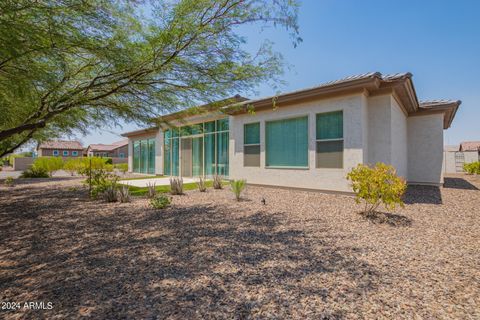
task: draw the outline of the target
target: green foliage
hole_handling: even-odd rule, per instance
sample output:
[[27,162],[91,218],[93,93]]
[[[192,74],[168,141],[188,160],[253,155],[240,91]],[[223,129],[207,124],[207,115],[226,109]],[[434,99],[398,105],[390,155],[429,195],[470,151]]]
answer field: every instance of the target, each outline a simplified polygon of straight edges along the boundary
[[476,162],[467,163],[463,165],[463,167],[464,171],[468,174],[480,174],[480,161],[476,161]]
[[80,164],[77,173],[84,176],[88,176],[89,175],[89,171],[90,169],[93,171],[100,170],[107,171],[105,170],[106,164],[106,160],[105,158],[93,157],[86,157],[84,158],[80,158]]
[[237,201],[240,201],[241,197],[241,193],[242,193],[246,186],[246,180],[232,180],[230,183],[232,191],[234,194]]
[[41,167],[38,168],[34,166],[31,166],[31,167],[21,173],[20,178],[47,178],[50,176],[46,169]]
[[252,91],[260,82],[268,82],[275,87],[283,70],[281,56],[272,50],[271,44],[266,40],[253,55],[238,30],[243,26],[255,24],[260,28],[270,25],[286,28],[295,46],[299,41],[297,19],[298,5],[296,0],[218,0],[142,1],[110,0],[98,1],[70,0],[66,1],[0,1],[0,149],[0,157],[31,139],[45,139],[79,130],[85,132],[91,126],[100,127],[106,124],[117,124],[120,118],[138,122],[148,122],[153,116],[163,114],[173,107],[190,107],[198,101],[211,102],[238,92]]
[[347,178],[352,182],[352,188],[356,195],[356,203],[363,201],[365,205],[364,213],[369,214],[373,213],[382,203],[387,210],[394,210],[397,205],[404,206],[401,198],[406,190],[406,182],[401,178],[397,176],[394,167],[383,163],[378,163],[372,167],[360,164],[354,168],[347,174]]
[[63,168],[63,169],[71,174],[72,177],[75,173],[78,173],[82,171],[83,167],[83,162],[81,158],[73,158],[65,161]]
[[108,164],[108,159],[107,162],[104,167],[104,168],[106,171],[111,173],[112,171],[113,173],[114,167],[112,164]]
[[32,166],[39,170],[43,170],[47,172],[51,177],[54,172],[62,169],[63,167],[63,162],[62,158],[58,157],[40,157],[36,159],[35,160]]
[[116,202],[118,201],[117,194],[117,185],[115,180],[114,180],[109,184],[108,184],[103,192],[103,194],[105,201],[110,202]]
[[162,194],[160,194],[150,200],[150,203],[153,208],[158,209],[163,209],[170,205],[171,202],[169,198],[166,196]]
[[95,199],[100,195],[105,193],[108,189],[111,192],[116,191],[118,178],[116,175],[109,174],[103,169],[97,169],[92,171],[91,178],[89,177],[85,183],[88,184],[91,182],[91,197]]
[[170,191],[172,195],[182,195],[183,193],[183,179],[180,177],[171,177],[170,180]]
[[206,180],[202,177],[199,177],[199,181],[197,182],[198,190],[201,192],[206,192],[207,188],[205,181]]
[[216,189],[222,189],[223,187],[223,177],[220,175],[214,175],[213,178],[213,188]]
[[9,187],[13,187],[14,185],[14,178],[10,176],[6,178],[4,182],[4,185]]
[[119,163],[121,164],[116,164],[115,167],[117,169],[124,174],[128,171],[128,164],[126,163]]

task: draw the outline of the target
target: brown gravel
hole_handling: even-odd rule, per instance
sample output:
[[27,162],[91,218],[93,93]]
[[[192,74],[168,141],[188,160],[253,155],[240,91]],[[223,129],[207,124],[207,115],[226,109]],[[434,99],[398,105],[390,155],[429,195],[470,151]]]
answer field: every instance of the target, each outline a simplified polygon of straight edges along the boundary
[[[360,208],[351,197],[313,192],[254,187],[249,187],[242,202],[236,202],[230,190],[210,190],[206,193],[192,191],[183,196],[174,196],[171,208],[162,211],[150,209],[146,199],[138,199],[128,204],[112,204],[87,200],[78,179],[57,179],[52,182],[30,182],[12,188],[0,187],[0,301],[26,302],[35,301],[53,302],[53,310],[32,310],[0,311],[0,318],[10,319],[31,318],[78,318],[83,317],[116,319],[145,318],[173,319],[234,318],[361,319],[480,319],[480,178],[458,176],[447,178],[445,188],[417,188],[409,190],[406,207],[395,214],[380,214],[368,219],[356,213]],[[266,205],[261,204],[262,197],[266,198]]]

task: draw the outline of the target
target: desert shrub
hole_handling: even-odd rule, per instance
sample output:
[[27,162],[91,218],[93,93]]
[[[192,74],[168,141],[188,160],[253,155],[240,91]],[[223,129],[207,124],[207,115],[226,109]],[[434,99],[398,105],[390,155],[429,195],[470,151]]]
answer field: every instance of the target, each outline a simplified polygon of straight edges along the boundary
[[6,178],[4,182],[4,185],[9,187],[13,187],[14,185],[14,178],[10,176]]
[[476,161],[476,162],[467,163],[463,165],[463,167],[464,171],[468,174],[480,174],[480,161]]
[[79,175],[88,176],[90,167],[92,171],[104,170],[106,165],[106,160],[105,158],[93,157],[86,157],[84,158],[80,158],[80,162],[79,167],[77,172]]
[[147,185],[148,192],[147,194],[148,198],[154,198],[156,195],[156,185],[157,184],[148,182]]
[[[96,170],[92,170],[92,176],[84,182],[87,184],[91,183],[91,198],[98,198],[98,196],[105,193],[112,185],[114,189],[117,190],[117,185],[118,177],[109,173],[102,169],[98,169]],[[113,190],[109,191],[113,193]]]
[[81,158],[72,158],[74,159],[69,159],[64,163],[63,168],[63,169],[71,174],[72,177],[75,173],[79,173],[82,169],[83,167],[83,163]]
[[223,179],[224,178],[220,175],[214,175],[213,178],[213,188],[216,189],[222,189],[223,187],[222,183]]
[[131,201],[131,196],[130,191],[128,186],[122,186],[122,187],[118,189],[118,197],[121,203],[126,203]]
[[387,210],[394,210],[397,204],[402,207],[404,206],[401,198],[406,190],[406,183],[402,178],[398,177],[393,166],[387,165],[383,163],[378,163],[374,166],[369,166],[360,164],[354,168],[347,174],[347,178],[352,182],[352,188],[356,195],[356,203],[363,201],[365,205],[364,213],[369,214],[373,213],[382,203]]
[[49,173],[43,168],[38,168],[34,166],[31,166],[31,167],[21,173],[20,178],[47,178],[49,177]]
[[63,162],[62,158],[58,157],[39,157],[34,161],[32,166],[38,169],[44,170],[48,172],[49,176],[52,176],[54,172],[62,169],[63,167]]
[[202,177],[199,177],[199,180],[197,182],[197,186],[200,192],[206,192],[207,188],[205,181],[206,180]]
[[150,200],[150,203],[153,208],[158,209],[163,209],[167,207],[170,203],[170,199],[165,195],[164,194],[160,194]]
[[115,167],[111,164],[106,163],[104,167],[104,168],[106,171],[111,173],[112,171],[113,173],[114,168]]
[[112,165],[113,163],[113,162],[112,158],[101,158],[104,159],[105,163],[108,164]]
[[107,185],[104,191],[103,192],[104,199],[108,202],[116,202],[118,201],[117,194],[117,187],[116,183],[112,183],[108,185]]
[[172,177],[170,178],[170,182],[171,194],[174,195],[182,195],[183,193],[183,179],[180,177]]
[[232,180],[230,183],[232,191],[234,194],[237,201],[240,201],[241,195],[246,186],[246,180]]
[[128,164],[126,163],[119,163],[121,164],[116,164],[115,167],[116,168],[121,172],[123,173],[121,174],[125,174],[128,170]]

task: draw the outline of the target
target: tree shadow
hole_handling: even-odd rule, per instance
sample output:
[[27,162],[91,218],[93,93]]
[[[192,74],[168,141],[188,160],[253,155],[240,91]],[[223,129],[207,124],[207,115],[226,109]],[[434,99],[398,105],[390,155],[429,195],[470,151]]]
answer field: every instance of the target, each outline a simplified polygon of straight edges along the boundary
[[449,188],[467,190],[480,190],[476,186],[472,184],[468,181],[462,178],[446,177],[444,179],[444,188]]
[[[353,300],[361,299],[378,285],[380,275],[371,265],[357,258],[358,248],[338,245],[335,238],[320,226],[314,235],[288,222],[286,211],[270,213],[261,211],[234,214],[228,205],[175,206],[164,210],[147,209],[127,204],[110,206],[110,210],[99,211],[102,203],[82,200],[76,192],[53,190],[29,190],[29,201],[19,203],[0,196],[5,203],[0,210],[0,227],[2,231],[0,250],[3,254],[0,269],[0,293],[3,300],[50,301],[55,305],[53,310],[26,310],[23,317],[53,317],[78,318],[84,316],[96,318],[150,318],[154,317],[194,319],[199,318],[240,318],[261,317],[261,311],[278,318],[301,317],[304,313],[314,318],[339,319],[346,315],[341,303],[335,302],[333,297],[338,294]],[[19,315],[11,312],[5,314],[13,317]]]
[[440,188],[435,186],[412,185],[408,185],[407,190],[405,194],[402,199],[405,204],[414,204],[418,203],[423,204],[442,204],[442,197]]
[[369,214],[365,213],[361,213],[362,217],[376,224],[385,224],[389,225],[393,227],[407,227],[412,225],[412,219],[402,215],[392,213],[382,212],[375,211],[375,212]]

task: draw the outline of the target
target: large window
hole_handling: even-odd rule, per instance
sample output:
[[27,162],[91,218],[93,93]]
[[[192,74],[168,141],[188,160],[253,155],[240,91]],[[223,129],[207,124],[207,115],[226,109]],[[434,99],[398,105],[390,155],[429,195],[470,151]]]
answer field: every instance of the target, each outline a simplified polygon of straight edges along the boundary
[[317,114],[316,119],[316,168],[343,168],[343,113],[341,110],[336,112]]
[[164,131],[165,142],[164,155],[164,173],[167,175],[178,176],[180,173],[180,167],[179,158],[181,153],[182,157],[181,170],[181,174],[187,176],[211,176],[216,174],[228,176],[229,172],[229,122],[228,118],[192,125],[169,129]]
[[244,166],[249,167],[260,167],[260,123],[258,122],[256,123],[244,124]]
[[266,167],[289,167],[308,168],[308,116],[297,118],[266,122]]
[[133,142],[133,171],[139,173],[155,174],[155,138],[138,140]]

